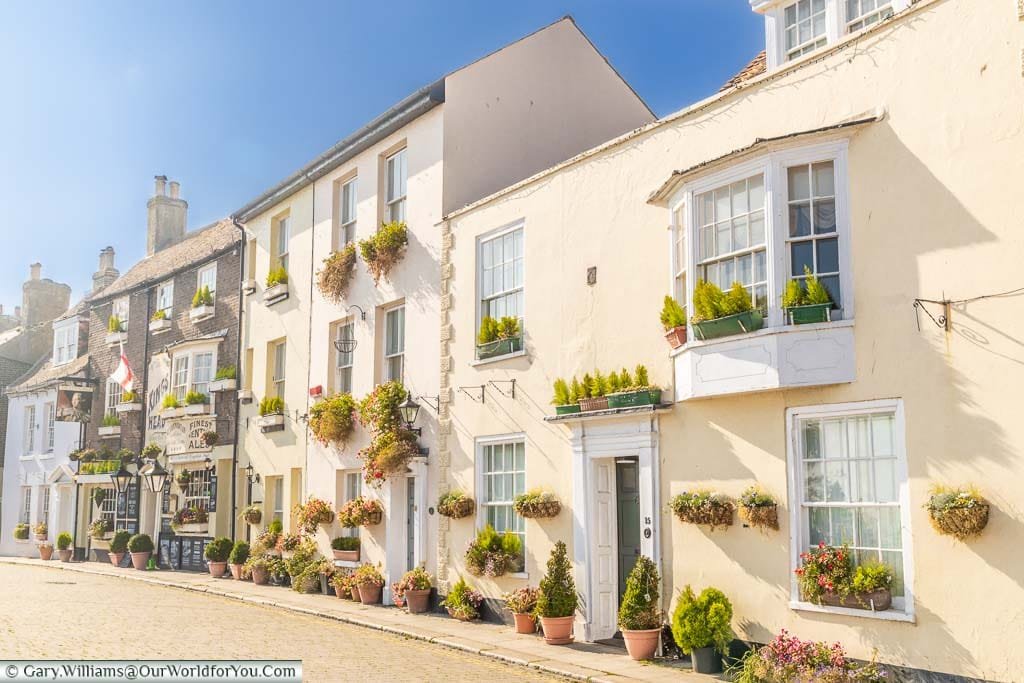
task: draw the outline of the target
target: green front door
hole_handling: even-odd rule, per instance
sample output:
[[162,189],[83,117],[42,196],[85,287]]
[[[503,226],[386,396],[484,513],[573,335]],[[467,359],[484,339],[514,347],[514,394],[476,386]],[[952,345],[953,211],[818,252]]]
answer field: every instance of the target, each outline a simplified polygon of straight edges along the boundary
[[616,461],[616,493],[618,560],[618,595],[620,604],[625,591],[626,581],[641,552],[641,529],[639,505],[638,465],[635,460]]

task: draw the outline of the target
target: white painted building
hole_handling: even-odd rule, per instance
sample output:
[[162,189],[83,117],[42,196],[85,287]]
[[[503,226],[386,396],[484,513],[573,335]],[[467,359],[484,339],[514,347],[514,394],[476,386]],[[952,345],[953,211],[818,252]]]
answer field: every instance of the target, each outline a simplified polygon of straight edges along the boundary
[[[80,304],[53,322],[53,347],[51,353],[8,390],[9,408],[6,438],[7,448],[3,482],[0,537],[0,555],[37,556],[37,538],[33,532],[39,522],[48,525],[45,540],[55,544],[57,536],[62,530],[74,534],[75,498],[74,468],[69,465],[69,454],[79,448],[83,423],[63,420],[59,406],[61,389],[75,385],[80,390],[89,388],[84,382],[88,356],[80,353],[86,342],[88,317]],[[31,525],[28,540],[14,539],[14,528],[20,523]],[[63,392],[67,396],[87,392]]]

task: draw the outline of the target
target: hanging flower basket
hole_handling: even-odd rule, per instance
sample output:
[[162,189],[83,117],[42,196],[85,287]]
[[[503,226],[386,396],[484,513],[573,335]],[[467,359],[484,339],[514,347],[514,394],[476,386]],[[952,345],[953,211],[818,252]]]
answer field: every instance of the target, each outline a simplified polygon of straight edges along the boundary
[[979,535],[987,525],[990,511],[989,503],[978,493],[971,489],[960,488],[954,489],[938,486],[932,488],[932,494],[924,507],[928,510],[931,524],[940,533],[952,536],[960,540]]
[[540,491],[531,491],[515,497],[513,504],[514,510],[521,516],[527,518],[551,518],[557,516],[561,510],[561,503],[553,493]]
[[310,534],[314,533],[319,525],[324,525],[331,524],[334,520],[335,514],[330,505],[325,501],[319,498],[310,497],[305,504],[300,504],[295,506],[295,511],[297,524],[305,533]]
[[779,530],[777,504],[773,504],[768,505],[750,506],[740,504],[738,509],[739,515],[742,520],[750,526],[761,529]]
[[475,504],[474,500],[465,494],[460,492],[453,492],[442,495],[438,503],[437,508],[438,514],[448,518],[457,519],[463,518],[472,515],[475,509]]
[[380,524],[383,517],[383,507],[380,500],[358,497],[345,503],[338,511],[338,523],[347,528],[353,528],[361,526],[370,526]]
[[670,506],[677,517],[681,522],[700,525],[709,525],[713,531],[717,526],[732,526],[733,520],[734,505],[725,495],[704,491],[696,491],[692,493],[685,492],[672,499]]
[[262,520],[262,511],[260,507],[256,505],[251,505],[244,510],[242,514],[243,519],[247,524],[254,525],[259,525]]

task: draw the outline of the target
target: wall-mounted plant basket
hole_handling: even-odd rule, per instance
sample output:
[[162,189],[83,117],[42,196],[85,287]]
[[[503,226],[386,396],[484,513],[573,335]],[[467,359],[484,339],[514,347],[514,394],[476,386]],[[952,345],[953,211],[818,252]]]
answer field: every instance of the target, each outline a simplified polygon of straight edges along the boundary
[[513,505],[514,510],[522,517],[535,519],[544,518],[552,518],[558,515],[561,510],[561,503],[553,493],[543,492],[528,492],[515,498]]
[[643,390],[613,393],[607,396],[608,408],[625,408],[659,404],[661,400],[662,389],[645,389]]
[[727,316],[712,320],[691,323],[697,339],[704,340],[752,332],[763,327],[764,321],[760,311],[747,311],[742,313]]
[[670,506],[676,516],[681,522],[699,525],[709,525],[713,531],[717,526],[731,526],[733,521],[735,505],[723,495],[702,491],[691,493],[683,493],[672,499]]
[[475,503],[473,499],[464,495],[454,494],[445,494],[439,501],[437,507],[438,514],[453,519],[458,519],[467,517],[473,514],[475,507]]
[[738,513],[741,519],[747,524],[752,527],[764,530],[779,530],[777,504],[752,506],[742,505],[738,506]]
[[931,524],[939,533],[952,536],[960,540],[979,535],[988,524],[990,509],[989,503],[978,493],[972,489],[960,488],[952,489],[936,485],[932,490],[930,498],[924,507],[928,510]]
[[609,401],[607,397],[603,396],[601,397],[581,398],[579,404],[581,411],[585,412],[608,409],[609,405]]
[[789,307],[785,309],[787,319],[789,323],[795,325],[827,322],[831,322],[831,312],[833,304],[829,301],[828,303],[797,306]]

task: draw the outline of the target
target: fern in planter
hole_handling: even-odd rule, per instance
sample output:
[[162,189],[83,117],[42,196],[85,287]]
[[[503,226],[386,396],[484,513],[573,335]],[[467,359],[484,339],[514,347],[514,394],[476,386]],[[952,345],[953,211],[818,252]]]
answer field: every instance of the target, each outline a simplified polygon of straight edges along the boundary
[[349,242],[342,249],[335,251],[323,261],[323,266],[317,274],[317,285],[319,290],[328,301],[337,304],[341,302],[347,294],[351,279],[355,273],[357,260],[355,243]]
[[228,366],[222,366],[218,368],[214,378],[216,380],[227,380],[236,379],[237,375],[237,368],[233,364]]
[[673,296],[666,295],[664,299],[663,306],[660,316],[660,320],[663,327],[667,332],[678,327],[686,327],[686,314],[685,310]]
[[383,223],[379,229],[374,235],[367,239],[358,241],[360,253],[374,279],[375,284],[379,282],[381,277],[387,277],[391,270],[402,258],[403,250],[408,245],[408,237],[407,228],[404,222],[394,221],[390,223]]

